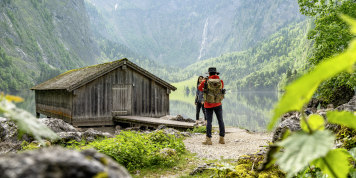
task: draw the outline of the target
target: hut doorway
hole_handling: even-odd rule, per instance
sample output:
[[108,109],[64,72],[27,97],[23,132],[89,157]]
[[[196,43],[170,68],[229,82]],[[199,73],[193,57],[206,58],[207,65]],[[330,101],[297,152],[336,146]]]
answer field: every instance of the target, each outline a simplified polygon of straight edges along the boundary
[[120,84],[114,84],[112,88],[113,98],[112,97],[113,101],[112,102],[113,106],[112,115],[114,116],[127,115],[131,115],[131,106],[132,100],[131,102],[132,96],[132,85]]

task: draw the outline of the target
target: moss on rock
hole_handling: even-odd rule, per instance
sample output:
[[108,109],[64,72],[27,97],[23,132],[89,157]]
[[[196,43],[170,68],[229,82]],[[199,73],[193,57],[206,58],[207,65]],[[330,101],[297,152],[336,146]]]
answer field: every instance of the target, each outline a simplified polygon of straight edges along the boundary
[[249,156],[245,155],[245,156],[240,157],[237,162],[238,164],[235,168],[236,171],[228,173],[226,177],[235,178],[239,177],[254,178],[265,178],[269,177],[272,178],[276,178],[285,177],[286,175],[285,173],[278,168],[278,166],[273,165],[272,167],[266,170],[258,172],[257,170],[259,166],[263,163],[264,157],[263,155],[257,156]]
[[342,143],[341,147],[349,150],[350,149],[354,147],[356,147],[356,130],[354,129],[349,128],[345,126],[341,126],[340,130],[337,132],[336,136],[336,140],[340,141]]

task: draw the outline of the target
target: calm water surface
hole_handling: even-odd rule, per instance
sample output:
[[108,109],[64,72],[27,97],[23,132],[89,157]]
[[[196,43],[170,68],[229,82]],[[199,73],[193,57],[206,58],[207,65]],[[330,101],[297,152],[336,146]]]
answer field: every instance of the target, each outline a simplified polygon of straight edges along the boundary
[[[226,126],[236,126],[248,129],[252,131],[264,131],[268,122],[270,118],[270,112],[273,108],[278,99],[278,92],[233,92],[225,94],[225,99],[222,101],[224,121]],[[194,103],[194,99],[195,97],[194,93],[188,93],[176,91],[171,93],[170,98],[170,115],[177,115],[179,114],[187,118],[195,119],[195,115],[196,107]],[[20,96],[26,100],[21,103],[17,103],[18,107],[26,110],[35,115],[35,97],[34,92],[28,91],[30,92],[10,93],[14,95]],[[213,124],[217,126],[217,121],[214,114],[213,120]],[[203,117],[201,112],[199,117]]]
[[[265,131],[271,115],[271,111],[278,100],[278,92],[264,92],[252,91],[250,92],[235,92],[227,93],[224,100],[222,101],[223,111],[223,116],[224,122],[226,126],[235,126],[239,127],[246,128],[252,131]],[[170,100],[170,114],[173,115],[181,114],[185,118],[190,118],[195,120],[196,107],[194,103],[194,99],[195,97],[194,93],[190,93],[180,92],[176,91],[171,93]],[[213,117],[213,125],[218,125],[217,120],[215,114]],[[203,117],[202,113],[200,111],[200,117]]]

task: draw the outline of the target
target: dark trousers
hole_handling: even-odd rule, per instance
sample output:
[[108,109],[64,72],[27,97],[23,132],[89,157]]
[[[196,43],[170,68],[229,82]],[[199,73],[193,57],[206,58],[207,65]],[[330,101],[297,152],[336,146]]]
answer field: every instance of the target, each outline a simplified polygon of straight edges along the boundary
[[206,113],[204,106],[205,105],[200,103],[202,102],[198,102],[196,105],[196,120],[199,120],[200,110],[201,109],[203,113],[204,119],[204,120],[208,120],[206,119],[206,115],[205,111]]
[[206,112],[207,124],[207,132],[206,136],[210,138],[212,137],[211,133],[212,129],[212,123],[213,113],[214,111],[217,118],[219,126],[219,135],[223,137],[225,136],[225,128],[223,120],[223,114],[222,105],[221,105],[213,108],[205,108]]

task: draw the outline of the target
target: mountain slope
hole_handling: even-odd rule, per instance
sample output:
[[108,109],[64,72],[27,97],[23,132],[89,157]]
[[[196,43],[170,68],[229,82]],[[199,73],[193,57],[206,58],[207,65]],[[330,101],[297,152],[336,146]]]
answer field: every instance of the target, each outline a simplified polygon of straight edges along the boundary
[[193,64],[184,69],[177,74],[171,76],[174,81],[181,81],[189,79],[193,76],[198,76],[206,73],[208,67],[215,66],[221,74],[221,77],[229,89],[234,90],[270,90],[283,89],[285,84],[296,78],[307,69],[307,58],[310,56],[312,47],[311,41],[307,39],[307,33],[312,26],[311,20],[307,20],[299,23],[293,23],[275,33],[265,40],[256,44],[254,47],[244,51],[224,54],[219,57],[208,59],[199,63]]
[[32,83],[37,83],[59,74],[60,72],[97,63],[96,58],[101,54],[96,43],[92,38],[92,34],[83,0],[74,1],[62,0],[51,1],[45,0],[10,0],[1,2],[0,11],[0,45],[4,51],[3,52],[12,59],[14,65],[10,66],[3,65],[0,69],[0,77],[3,84],[0,85],[0,90],[21,90],[29,86],[11,87],[3,87],[9,85],[13,80],[24,83],[14,76],[9,77],[4,75],[13,73],[12,71],[18,71],[19,75],[24,75],[23,80]]
[[171,65],[185,67],[191,64],[208,58],[235,51],[242,51],[254,46],[258,42],[266,38],[278,30],[293,22],[298,22],[306,18],[299,13],[298,5],[295,0],[275,0],[271,1],[255,0],[248,1],[236,0],[214,1],[216,0],[198,0],[194,1],[186,0],[180,1],[168,0],[109,0],[105,1],[97,0],[86,0],[86,5],[91,21],[91,25],[94,32],[100,34],[106,38],[120,43],[128,47],[135,52],[147,56],[156,61]]

